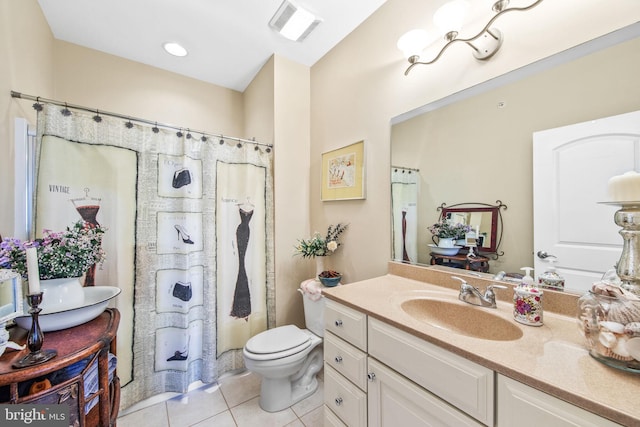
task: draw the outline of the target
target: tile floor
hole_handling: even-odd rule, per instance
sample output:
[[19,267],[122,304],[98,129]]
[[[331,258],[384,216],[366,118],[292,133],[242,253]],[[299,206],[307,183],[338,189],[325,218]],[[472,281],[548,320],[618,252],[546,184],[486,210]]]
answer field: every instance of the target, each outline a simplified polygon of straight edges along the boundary
[[223,377],[218,384],[204,385],[185,394],[173,397],[168,400],[150,404],[143,402],[120,413],[117,422],[118,427],[139,427],[143,426],[164,427],[203,427],[207,426],[226,427],[253,427],[257,426],[274,427],[319,427],[323,425],[323,382],[320,377],[318,390],[311,396],[287,409],[274,413],[265,412],[259,407],[260,377],[253,373],[246,371],[232,376]]

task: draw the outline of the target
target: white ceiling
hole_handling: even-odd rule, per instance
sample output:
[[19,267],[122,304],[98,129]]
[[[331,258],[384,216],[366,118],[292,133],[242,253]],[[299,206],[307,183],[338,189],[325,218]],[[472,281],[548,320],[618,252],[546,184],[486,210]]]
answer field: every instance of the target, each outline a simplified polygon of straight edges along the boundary
[[[276,54],[310,67],[383,4],[387,0],[297,0],[297,4],[315,13],[322,19],[322,23],[301,43],[292,42],[271,30],[267,24],[283,0],[110,0],[106,1],[86,0],[38,0],[41,8],[55,38],[61,40],[160,68],[238,91],[243,91],[270,57]],[[181,59],[167,54],[161,46],[168,41],[180,42],[190,53]]]

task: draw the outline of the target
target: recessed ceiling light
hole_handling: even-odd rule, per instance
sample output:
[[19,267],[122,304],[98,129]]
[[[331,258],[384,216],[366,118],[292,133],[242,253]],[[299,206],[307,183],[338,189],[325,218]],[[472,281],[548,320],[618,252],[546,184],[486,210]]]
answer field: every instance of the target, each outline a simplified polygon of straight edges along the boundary
[[172,55],[180,57],[183,57],[187,55],[187,51],[184,47],[179,44],[175,42],[168,42],[163,45],[163,49],[167,52]]

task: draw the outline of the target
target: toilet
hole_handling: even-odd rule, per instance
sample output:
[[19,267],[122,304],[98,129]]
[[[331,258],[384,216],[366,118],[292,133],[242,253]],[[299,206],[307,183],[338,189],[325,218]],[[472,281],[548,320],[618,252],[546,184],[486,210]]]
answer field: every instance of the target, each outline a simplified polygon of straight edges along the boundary
[[276,412],[287,408],[314,393],[319,385],[316,376],[323,366],[322,338],[324,333],[324,298],[320,293],[321,284],[313,280],[302,282],[300,290],[303,296],[305,318],[307,329],[301,329],[293,325],[280,326],[260,333],[249,339],[242,350],[246,369],[262,376],[259,404],[262,409],[269,412]]

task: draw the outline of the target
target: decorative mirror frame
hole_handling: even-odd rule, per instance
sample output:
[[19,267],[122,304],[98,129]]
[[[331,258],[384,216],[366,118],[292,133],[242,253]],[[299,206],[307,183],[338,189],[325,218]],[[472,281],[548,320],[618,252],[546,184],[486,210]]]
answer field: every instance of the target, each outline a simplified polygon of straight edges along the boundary
[[495,260],[504,255],[504,252],[499,250],[502,239],[503,223],[501,212],[502,209],[506,210],[508,206],[497,200],[495,205],[471,202],[469,203],[461,203],[448,206],[444,202],[436,209],[441,212],[440,219],[445,219],[449,218],[451,213],[470,212],[489,212],[492,214],[491,223],[491,238],[489,247],[477,247],[478,252],[485,256],[489,255]]

